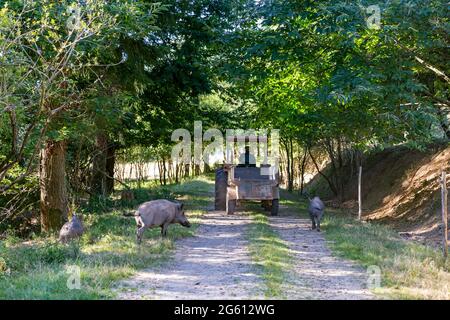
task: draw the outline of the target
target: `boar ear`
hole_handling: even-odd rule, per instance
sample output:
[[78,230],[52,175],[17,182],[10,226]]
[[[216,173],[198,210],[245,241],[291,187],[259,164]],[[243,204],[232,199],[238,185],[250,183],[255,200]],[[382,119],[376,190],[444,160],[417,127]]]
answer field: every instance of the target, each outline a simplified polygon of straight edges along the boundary
[[178,204],[179,210],[183,210],[184,204],[182,203],[180,203]]

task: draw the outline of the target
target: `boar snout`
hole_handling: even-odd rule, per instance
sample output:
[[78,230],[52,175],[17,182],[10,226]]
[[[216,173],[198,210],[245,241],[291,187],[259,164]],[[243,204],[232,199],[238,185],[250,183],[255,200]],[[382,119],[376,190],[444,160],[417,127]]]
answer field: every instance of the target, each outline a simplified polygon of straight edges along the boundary
[[187,218],[183,217],[179,223],[183,226],[189,228],[191,227],[191,225],[189,221],[188,222]]
[[185,213],[183,209],[184,206],[183,203],[177,203],[178,211],[176,215],[175,221],[179,223],[181,225],[185,227],[191,227],[191,225],[187,218],[186,219]]

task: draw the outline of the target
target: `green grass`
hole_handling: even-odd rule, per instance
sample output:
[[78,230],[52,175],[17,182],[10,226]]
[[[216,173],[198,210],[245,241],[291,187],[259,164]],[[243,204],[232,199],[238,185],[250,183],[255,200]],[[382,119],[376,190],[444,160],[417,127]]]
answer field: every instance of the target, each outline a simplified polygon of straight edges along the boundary
[[283,286],[290,271],[293,259],[290,251],[287,245],[271,227],[268,222],[268,218],[266,215],[252,211],[251,214],[253,220],[246,234],[247,239],[249,242],[249,249],[251,257],[258,267],[258,270],[264,282],[265,288],[264,293],[267,298],[285,298],[283,290]]
[[[132,275],[138,269],[162,263],[170,259],[175,240],[193,235],[197,225],[197,219],[212,202],[212,182],[205,177],[175,185],[161,187],[152,182],[143,183],[140,189],[134,189],[137,200],[124,204],[116,196],[91,202],[81,210],[88,230],[80,241],[65,245],[59,244],[55,238],[36,237],[26,242],[12,236],[0,242],[0,299],[103,299],[114,298],[113,285],[119,280]],[[335,254],[352,260],[365,267],[375,265],[381,268],[382,287],[373,291],[383,297],[409,299],[450,299],[450,262],[443,259],[440,251],[423,245],[403,240],[393,230],[379,224],[359,222],[342,211],[328,209],[322,226],[326,238]],[[252,259],[256,262],[265,286],[265,296],[273,298],[284,298],[283,285],[294,261],[287,245],[269,225],[268,217],[249,205],[253,221],[246,234]],[[160,197],[177,198],[185,202],[188,216],[194,226],[190,229],[175,225],[170,227],[168,239],[160,239],[159,229],[146,231],[141,249],[135,243],[135,224],[132,218],[124,217],[122,213],[134,210],[139,203]],[[291,194],[283,194],[282,204],[290,206],[302,217],[307,217],[306,202]],[[67,286],[68,271],[73,265],[81,268],[81,289],[70,290]]]
[[[0,299],[102,299],[115,298],[111,288],[116,281],[132,275],[138,269],[162,263],[169,259],[176,239],[193,235],[197,226],[197,217],[203,213],[206,205],[210,202],[212,183],[206,179],[191,180],[179,185],[160,187],[150,183],[135,191],[137,198],[133,203],[123,205],[117,198],[101,199],[84,208],[84,221],[87,231],[79,241],[66,245],[58,243],[55,238],[45,238],[37,237],[31,241],[23,242],[19,239],[11,237],[0,243]],[[135,244],[135,223],[133,219],[122,215],[124,211],[135,209],[138,203],[152,199],[168,193],[172,194],[186,203],[186,213],[193,225],[190,229],[175,225],[170,226],[167,239],[161,239],[159,229],[146,231],[141,248]],[[70,275],[67,271],[73,266],[81,267],[81,289],[68,289],[67,284]]]
[[[354,217],[344,211],[327,208],[322,226],[325,238],[329,241],[331,250],[337,255],[354,261],[364,267],[377,266],[381,269],[381,287],[373,290],[373,292],[383,298],[398,299],[450,299],[450,260],[444,261],[441,251],[418,243],[404,240],[393,230],[387,226],[374,223],[356,221]],[[282,203],[292,207],[303,217],[307,217],[307,201],[301,200],[292,194],[284,193]]]
[[358,262],[365,267],[373,265],[378,266],[381,270],[382,282],[380,288],[374,290],[375,293],[388,298],[399,299],[450,299],[450,261],[445,261],[440,251],[430,247],[401,239],[396,232],[385,226],[369,223],[363,223],[347,217],[329,216],[324,221],[325,237],[331,241],[331,249],[341,256]]

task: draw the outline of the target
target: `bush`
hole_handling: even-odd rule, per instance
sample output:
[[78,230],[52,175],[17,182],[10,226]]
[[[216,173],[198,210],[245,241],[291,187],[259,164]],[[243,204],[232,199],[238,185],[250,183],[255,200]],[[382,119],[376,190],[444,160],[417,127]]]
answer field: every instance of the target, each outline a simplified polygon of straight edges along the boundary
[[84,207],[84,211],[89,212],[104,213],[110,211],[112,207],[113,209],[115,204],[113,200],[109,197],[97,196],[99,197],[93,197],[89,200],[88,205]]
[[[30,175],[16,184],[10,189],[0,195],[0,221],[3,221],[0,225],[0,234],[10,230],[14,230],[14,234],[23,238],[29,237],[31,233],[40,231],[39,221],[36,217],[38,211],[39,195],[39,183],[37,175]],[[25,173],[25,169],[16,163],[8,173],[6,177],[0,181],[0,185],[8,185],[18,177]]]
[[70,245],[65,245],[58,243],[50,243],[45,245],[38,250],[37,249],[37,253],[40,257],[40,260],[45,263],[50,264],[55,264],[53,263],[59,264],[63,263],[68,260],[76,258],[79,254],[79,247],[73,241]]

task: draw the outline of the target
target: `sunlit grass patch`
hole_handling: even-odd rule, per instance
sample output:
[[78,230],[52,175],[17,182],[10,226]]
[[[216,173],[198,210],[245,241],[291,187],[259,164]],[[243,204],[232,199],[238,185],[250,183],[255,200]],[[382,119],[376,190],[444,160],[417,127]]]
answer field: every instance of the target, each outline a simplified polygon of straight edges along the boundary
[[332,249],[341,256],[357,261],[362,265],[366,267],[373,265],[380,267],[382,279],[381,287],[373,291],[389,298],[414,299],[450,299],[450,261],[445,262],[440,251],[430,247],[401,239],[396,232],[387,227],[371,223],[363,223],[346,217],[328,216],[323,223],[323,229]]
[[292,262],[292,257],[289,249],[287,245],[270,226],[266,215],[259,214],[252,214],[253,220],[246,235],[249,242],[249,249],[252,259],[257,265],[260,273],[265,285],[265,296],[273,298],[285,298],[283,291],[283,286]]

